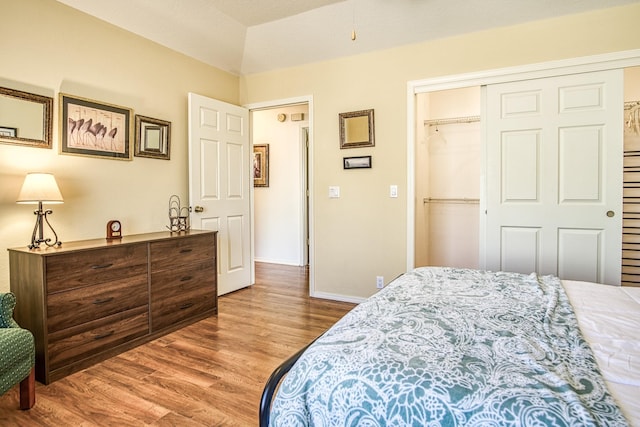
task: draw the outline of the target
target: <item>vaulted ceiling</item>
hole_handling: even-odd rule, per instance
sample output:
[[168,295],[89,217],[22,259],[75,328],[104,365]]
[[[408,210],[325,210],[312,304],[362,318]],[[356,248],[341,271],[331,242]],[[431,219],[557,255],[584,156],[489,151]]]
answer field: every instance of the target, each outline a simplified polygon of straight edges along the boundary
[[[249,74],[336,58],[498,27],[637,2],[640,0],[108,0],[56,0],[60,2],[177,51],[224,70],[237,74]],[[352,31],[357,35],[352,41]]]

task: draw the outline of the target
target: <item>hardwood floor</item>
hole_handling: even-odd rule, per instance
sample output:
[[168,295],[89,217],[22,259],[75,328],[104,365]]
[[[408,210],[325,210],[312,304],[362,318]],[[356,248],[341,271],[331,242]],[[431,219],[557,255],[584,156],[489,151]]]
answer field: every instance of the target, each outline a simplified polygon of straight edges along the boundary
[[219,297],[219,316],[206,319],[112,358],[46,386],[38,383],[36,387],[36,404],[30,411],[20,411],[17,387],[0,397],[0,425],[23,426],[257,426],[259,401],[264,384],[271,373],[282,361],[322,333],[352,308],[354,304],[309,298],[306,268],[256,263],[256,285]]

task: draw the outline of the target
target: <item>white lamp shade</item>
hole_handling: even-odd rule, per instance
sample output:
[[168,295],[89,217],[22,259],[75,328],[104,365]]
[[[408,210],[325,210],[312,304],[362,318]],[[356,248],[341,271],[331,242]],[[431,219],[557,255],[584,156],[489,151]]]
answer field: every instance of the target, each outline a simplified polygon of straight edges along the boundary
[[45,202],[50,204],[55,203],[63,203],[63,198],[53,175],[46,173],[28,173],[26,177],[18,197],[17,203],[32,203]]

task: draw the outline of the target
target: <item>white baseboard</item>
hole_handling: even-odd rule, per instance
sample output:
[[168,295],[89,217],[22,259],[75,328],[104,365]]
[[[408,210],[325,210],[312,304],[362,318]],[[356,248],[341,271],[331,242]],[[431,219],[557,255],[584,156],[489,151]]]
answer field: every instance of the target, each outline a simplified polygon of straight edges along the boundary
[[311,297],[331,300],[358,304],[364,302],[367,298],[349,296],[337,294],[328,293],[320,292],[315,292],[310,295]]

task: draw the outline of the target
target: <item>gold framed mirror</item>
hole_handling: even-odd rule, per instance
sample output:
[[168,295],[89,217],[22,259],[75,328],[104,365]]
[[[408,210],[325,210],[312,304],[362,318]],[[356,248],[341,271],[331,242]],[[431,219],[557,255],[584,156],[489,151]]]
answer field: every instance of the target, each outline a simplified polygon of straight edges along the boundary
[[343,113],[339,113],[340,149],[349,148],[368,147],[375,146],[374,133],[374,109],[365,110]]
[[5,143],[44,148],[52,148],[52,114],[53,98],[7,88],[0,87],[0,142]]
[[135,139],[135,150],[134,155],[138,157],[143,157],[170,160],[171,123],[167,121],[139,115],[135,115],[135,126],[136,130]]

